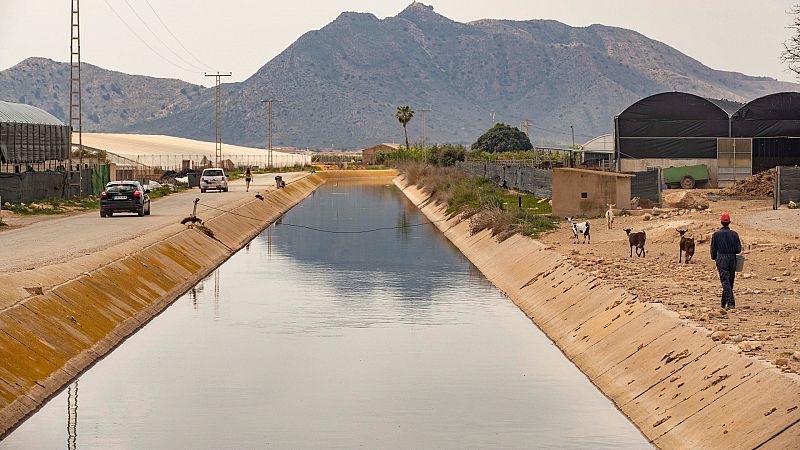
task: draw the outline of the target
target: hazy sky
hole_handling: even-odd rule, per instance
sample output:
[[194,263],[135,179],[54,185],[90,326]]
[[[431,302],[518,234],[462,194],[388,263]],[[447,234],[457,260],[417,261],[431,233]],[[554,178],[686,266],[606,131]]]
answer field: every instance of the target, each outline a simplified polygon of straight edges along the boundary
[[[293,0],[280,2],[267,0],[82,0],[81,5],[82,61],[123,72],[178,78],[205,85],[210,82],[202,76],[203,70],[233,71],[233,81],[244,80],[307,31],[320,28],[333,20],[343,11],[370,12],[381,18],[395,15],[409,4],[410,0]],[[597,23],[629,28],[666,43],[713,68],[796,81],[779,60],[782,44],[790,34],[786,27],[792,19],[786,12],[796,0],[445,0],[427,0],[438,12],[452,19],[464,22],[483,18],[528,19],[554,19],[577,27]],[[0,71],[30,56],[42,56],[61,61],[69,61],[69,0],[0,0]],[[190,56],[169,33],[176,36],[205,66]],[[128,26],[162,56],[158,56],[135,36]],[[159,37],[154,37],[143,22]],[[158,39],[169,45],[168,50]]]

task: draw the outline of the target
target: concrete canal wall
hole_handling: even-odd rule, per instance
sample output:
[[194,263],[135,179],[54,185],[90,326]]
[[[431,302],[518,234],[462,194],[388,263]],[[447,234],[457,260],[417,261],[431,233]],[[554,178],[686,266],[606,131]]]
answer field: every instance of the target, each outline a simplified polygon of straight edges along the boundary
[[92,364],[137,330],[212,271],[274,221],[329,179],[358,177],[395,176],[394,171],[372,171],[361,173],[348,171],[317,173],[288,184],[285,188],[264,195],[264,201],[253,199],[204,223],[214,234],[213,238],[197,229],[175,226],[163,231],[163,237],[144,249],[132,248],[132,244],[126,244],[62,264],[34,268],[24,272],[0,275],[0,437],[17,423]]
[[487,230],[471,236],[468,220],[448,219],[443,205],[433,203],[424,191],[397,178],[395,182],[405,194],[484,274],[491,282],[505,293],[562,351],[642,432],[655,446],[665,449],[692,448],[736,449],[800,447],[800,382],[796,376],[782,373],[770,364],[738,353],[733,347],[713,341],[706,330],[694,327],[659,304],[641,302],[621,288],[614,288],[591,274],[570,265],[563,256],[532,239],[516,235],[499,244]]

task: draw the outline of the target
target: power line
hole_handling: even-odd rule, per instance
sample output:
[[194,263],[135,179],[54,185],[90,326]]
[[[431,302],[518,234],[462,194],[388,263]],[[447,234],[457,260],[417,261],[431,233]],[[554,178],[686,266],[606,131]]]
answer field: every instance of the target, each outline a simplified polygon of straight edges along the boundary
[[131,4],[128,0],[124,0],[128,7],[151,34],[172,54],[190,67],[194,68],[198,70],[202,70],[202,68],[189,61],[185,59],[176,52],[161,39],[152,29],[147,23],[139,14]]
[[149,0],[145,0],[145,2],[150,8],[159,21],[166,30],[185,51],[189,55],[193,58],[200,64],[204,66],[210,70],[213,70],[213,68],[201,60],[192,53],[182,42],[170,29],[162,19],[150,3]]
[[107,0],[103,0],[104,2],[112,11],[117,17],[128,29],[133,35],[149,49],[163,60],[169,64],[179,69],[189,73],[194,73],[194,71],[181,66],[166,58],[160,53],[156,50],[135,31],[123,18],[116,10]]

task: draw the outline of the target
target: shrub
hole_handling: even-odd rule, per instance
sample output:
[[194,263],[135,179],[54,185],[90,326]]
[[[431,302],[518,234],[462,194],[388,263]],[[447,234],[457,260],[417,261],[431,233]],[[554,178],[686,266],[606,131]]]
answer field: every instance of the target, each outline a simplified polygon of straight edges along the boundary
[[532,149],[533,147],[527,135],[517,128],[502,123],[498,123],[481,136],[478,139],[470,148],[474,151],[484,151],[492,153],[496,152],[519,151],[526,151]]

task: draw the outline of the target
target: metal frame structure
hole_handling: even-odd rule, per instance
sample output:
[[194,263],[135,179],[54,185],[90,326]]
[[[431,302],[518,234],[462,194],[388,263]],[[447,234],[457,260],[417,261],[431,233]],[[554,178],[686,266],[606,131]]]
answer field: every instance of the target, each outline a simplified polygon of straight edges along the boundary
[[[82,128],[81,86],[80,45],[80,37],[79,0],[71,0],[71,28],[70,51],[70,78],[69,121],[68,125],[71,127],[69,151],[69,166],[67,172],[70,188],[75,185],[72,182],[71,173],[73,169],[72,163],[73,135],[77,131],[79,157],[78,178],[78,189],[79,197],[83,198],[83,161]],[[70,197],[73,192],[69,192]]]
[[222,160],[222,146],[221,123],[221,77],[227,77],[232,76],[232,73],[224,74],[218,72],[214,74],[203,73],[205,77],[215,77],[215,111],[216,115],[215,120],[215,161],[217,168]]
[[268,168],[273,168],[273,119],[272,121],[273,103],[276,102],[280,102],[280,100],[272,98],[266,100],[262,100],[262,103],[267,103],[268,107],[268,123],[267,142]]

